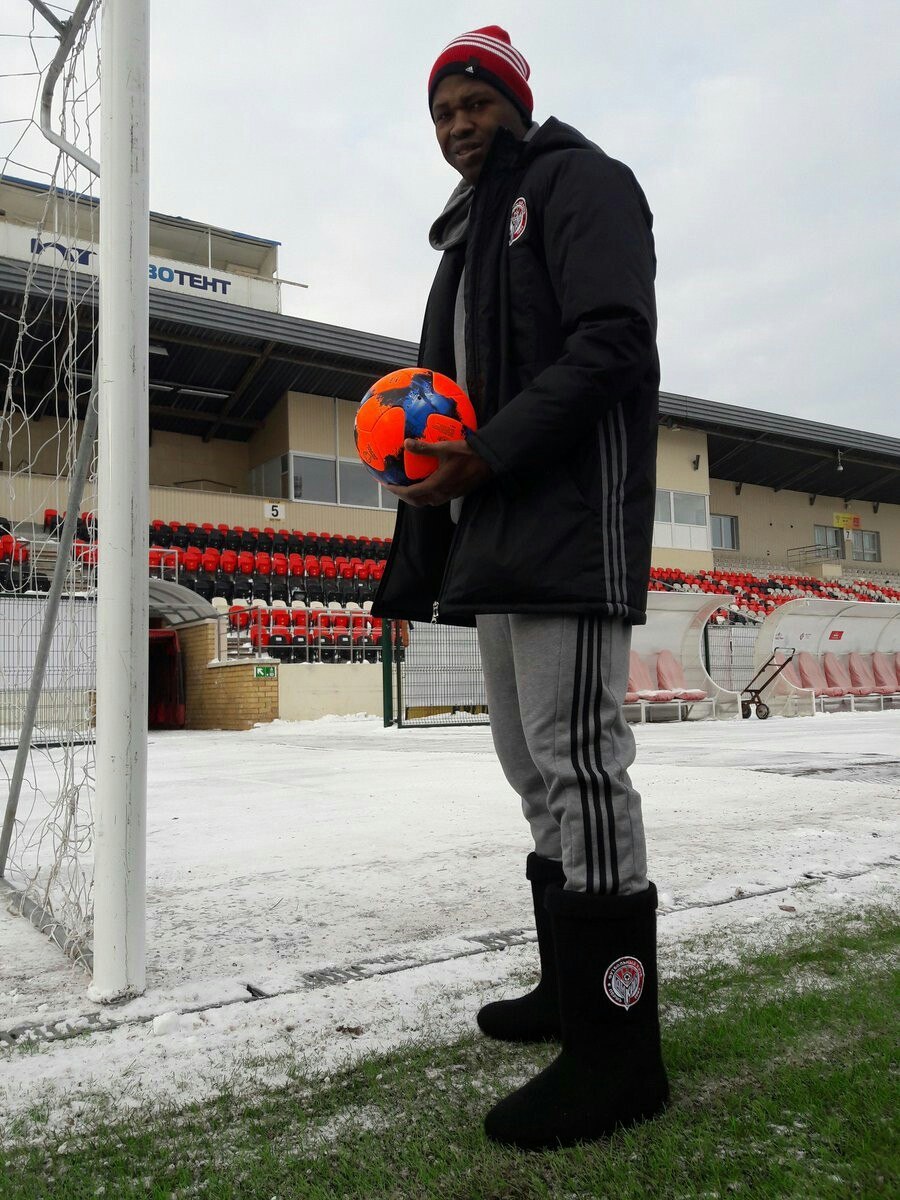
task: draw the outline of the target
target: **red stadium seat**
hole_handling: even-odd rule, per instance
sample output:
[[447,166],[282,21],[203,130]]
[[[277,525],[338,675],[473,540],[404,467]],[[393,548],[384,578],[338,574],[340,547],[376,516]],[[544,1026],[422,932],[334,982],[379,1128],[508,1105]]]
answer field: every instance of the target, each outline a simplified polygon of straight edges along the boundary
[[251,626],[249,632],[249,639],[252,646],[259,651],[265,650],[268,648],[271,638],[269,630],[261,626]]
[[844,694],[860,697],[872,694],[866,686],[853,686],[847,663],[843,657],[831,652],[826,652],[823,656],[823,667],[827,682],[831,687],[840,688]]
[[656,665],[658,682],[661,689],[672,691],[676,698],[692,701],[699,701],[707,698],[707,693],[699,689],[691,689],[687,687],[683,667],[670,651],[664,650],[659,652]]
[[638,698],[654,703],[672,702],[675,698],[675,693],[667,689],[661,689],[654,685],[654,681],[646,664],[636,651],[631,651],[629,673],[627,687],[627,692],[636,694]]
[[850,652],[847,657],[847,666],[852,686],[867,690],[858,694],[870,694],[890,695],[897,690],[889,685],[882,685],[876,681],[871,660],[856,652]]
[[250,624],[250,611],[248,607],[243,605],[232,605],[229,609],[229,624],[231,629],[238,631],[249,628]]
[[[794,666],[793,662],[788,662],[783,668],[782,673],[785,679],[793,686],[799,688],[803,688],[804,686]],[[780,659],[777,661],[784,661]]]
[[878,687],[888,687],[894,694],[900,692],[900,679],[897,668],[900,663],[895,664],[893,656],[882,652],[875,652],[872,656],[872,669],[874,678]]
[[841,687],[833,686],[829,683],[817,659],[809,651],[800,651],[795,659],[802,684],[805,688],[812,688],[816,697],[841,697],[846,694]]

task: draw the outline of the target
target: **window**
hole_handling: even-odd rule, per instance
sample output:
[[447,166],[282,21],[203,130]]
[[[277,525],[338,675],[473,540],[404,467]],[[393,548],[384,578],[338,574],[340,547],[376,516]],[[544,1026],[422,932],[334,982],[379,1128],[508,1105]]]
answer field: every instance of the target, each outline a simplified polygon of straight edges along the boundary
[[396,509],[397,501],[393,495],[382,488],[374,477],[359,461],[293,453],[293,500],[358,507]]
[[655,514],[655,521],[660,522],[670,523],[672,519],[671,510],[672,493],[667,490],[657,489],[656,493]]
[[339,469],[340,504],[370,507],[379,507],[379,483],[360,462],[340,460],[338,465]]
[[830,526],[815,525],[814,529],[816,546],[830,551],[832,557],[841,559],[845,558],[844,543],[844,530]]
[[250,490],[252,494],[274,498],[287,497],[287,454],[270,460],[251,469],[250,474]]
[[734,516],[711,514],[710,518],[712,549],[739,550],[738,531],[738,518]]
[[308,416],[314,450],[307,453],[289,452],[252,468],[249,473],[249,493],[273,499],[282,497],[302,502],[397,511],[398,499],[382,488],[376,479],[354,455],[352,431],[356,405],[352,402],[311,395],[308,400],[316,402]]
[[337,493],[335,465],[334,458],[316,457],[293,454],[293,499],[333,504],[337,502]]
[[869,562],[881,562],[880,545],[880,534],[876,531],[852,530],[852,554],[854,560]]
[[707,526],[706,497],[700,494],[673,492],[674,523],[688,525]]
[[711,548],[707,510],[707,498],[705,494],[675,492],[665,489],[658,489],[656,493],[653,546],[707,551]]

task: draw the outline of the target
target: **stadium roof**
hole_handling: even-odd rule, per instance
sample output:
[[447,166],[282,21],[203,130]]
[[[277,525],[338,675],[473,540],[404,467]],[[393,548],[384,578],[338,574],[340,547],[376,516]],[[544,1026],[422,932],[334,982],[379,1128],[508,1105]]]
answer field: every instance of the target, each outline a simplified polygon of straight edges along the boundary
[[[286,315],[150,289],[150,331],[151,427],[217,439],[248,440],[262,425],[277,400],[288,390],[357,400],[372,381],[389,370],[416,362],[417,344]],[[900,504],[900,439],[663,391],[660,402],[660,422],[666,426],[702,430],[706,435],[711,478],[857,500]],[[0,362],[10,362],[28,264],[0,258]],[[37,398],[49,392],[52,362],[48,353],[43,363],[38,355],[32,374]],[[95,298],[96,281],[83,276],[86,302]],[[37,268],[36,282],[52,286],[51,271]]]
[[[150,222],[173,224],[205,233],[209,231],[231,238],[257,243],[266,246],[281,246],[280,241],[240,232],[179,216],[161,213],[150,209]],[[43,181],[31,180],[7,174],[0,173],[0,184],[10,184],[37,193],[47,193],[51,191],[50,185]],[[55,186],[51,189],[57,196],[93,207],[99,207],[99,198],[89,193],[75,191]]]

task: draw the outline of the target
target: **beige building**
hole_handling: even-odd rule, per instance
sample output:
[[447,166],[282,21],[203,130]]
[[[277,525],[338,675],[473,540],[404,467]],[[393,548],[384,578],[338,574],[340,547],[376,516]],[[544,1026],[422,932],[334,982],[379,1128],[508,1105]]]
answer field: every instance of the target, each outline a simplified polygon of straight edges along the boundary
[[[388,537],[393,529],[395,500],[368,473],[355,456],[352,429],[356,403],[370,383],[391,369],[416,362],[416,344],[283,315],[277,265],[278,243],[155,213],[151,220],[150,311],[150,510],[153,518]],[[663,392],[661,402],[653,564],[697,569],[734,564],[878,578],[900,574],[900,440]],[[80,288],[85,368],[89,366],[97,255],[97,207],[90,197],[55,198],[49,212],[45,188],[0,178],[0,303],[8,314],[19,313],[30,270],[40,287],[30,315],[36,343],[45,335],[5,417],[0,454],[0,515],[18,523],[39,522],[44,508],[66,507],[65,469],[77,437],[61,419],[67,399],[52,387],[53,335],[61,314],[41,298]],[[17,320],[0,321],[0,364],[14,363]],[[83,413],[91,372],[76,371]]]
[[[843,574],[876,580],[900,576],[900,439],[692,398],[661,393],[657,512],[654,540],[654,564],[687,568],[747,566],[759,571],[793,569],[800,572],[835,577]],[[706,554],[694,544],[708,534]],[[705,497],[707,526],[697,496]]]

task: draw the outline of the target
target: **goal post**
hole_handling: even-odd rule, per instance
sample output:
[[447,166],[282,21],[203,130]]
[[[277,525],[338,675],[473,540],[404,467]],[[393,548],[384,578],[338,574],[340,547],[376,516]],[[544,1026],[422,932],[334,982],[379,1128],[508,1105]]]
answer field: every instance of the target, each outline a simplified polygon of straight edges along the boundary
[[97,684],[96,782],[94,849],[94,972],[89,996],[106,1003],[140,993],[145,988],[145,883],[148,632],[149,420],[148,389],[149,322],[148,51],[148,0],[102,0],[100,230]]
[[74,0],[68,12],[39,0],[20,0],[22,17],[20,70],[12,74],[18,106],[32,77],[38,77],[31,115],[24,109],[1,130],[0,179],[7,200],[0,215],[0,254],[23,299],[17,315],[0,314],[5,382],[0,420],[3,535],[12,548],[0,562],[0,623],[12,651],[0,657],[0,690],[6,747],[19,743],[15,756],[0,753],[0,777],[9,785],[0,807],[0,903],[23,916],[94,973],[88,996],[107,1003],[138,995],[145,987],[145,864],[148,659],[149,375],[148,0]]

